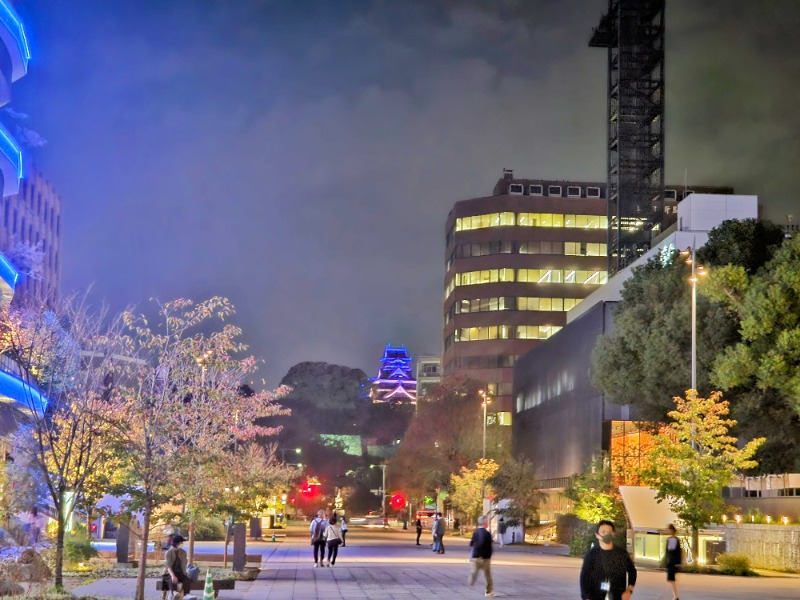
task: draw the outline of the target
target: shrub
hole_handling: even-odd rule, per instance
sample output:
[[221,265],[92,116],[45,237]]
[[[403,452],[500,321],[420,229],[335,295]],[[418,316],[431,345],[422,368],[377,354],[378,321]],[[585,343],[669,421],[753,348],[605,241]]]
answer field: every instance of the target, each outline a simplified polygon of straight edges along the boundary
[[216,541],[224,539],[224,525],[219,519],[209,518],[198,518],[194,526],[195,528],[195,537],[196,541]]
[[732,575],[745,576],[753,575],[755,573],[751,570],[749,558],[745,555],[736,553],[723,553],[717,557],[717,568],[720,573]]
[[64,544],[64,557],[66,562],[72,564],[87,562],[91,559],[98,556],[98,551],[94,548],[88,535],[82,532],[76,532],[76,533],[66,536]]

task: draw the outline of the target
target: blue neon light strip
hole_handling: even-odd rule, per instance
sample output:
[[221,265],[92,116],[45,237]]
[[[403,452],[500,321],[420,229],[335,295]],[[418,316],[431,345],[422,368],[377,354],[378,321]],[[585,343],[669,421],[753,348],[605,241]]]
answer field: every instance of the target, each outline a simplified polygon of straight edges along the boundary
[[4,281],[14,290],[19,279],[20,274],[7,258],[6,256],[0,253],[0,277]]
[[28,62],[31,57],[30,49],[22,21],[12,7],[4,0],[0,0],[0,20],[18,43],[22,54],[25,71],[27,74]]
[[5,371],[0,370],[0,395],[13,399],[26,408],[36,411],[43,415],[48,403],[48,399],[37,389],[31,386],[19,378]]
[[11,162],[16,168],[18,180],[23,178],[23,155],[21,150],[14,139],[4,127],[0,124],[0,150]]

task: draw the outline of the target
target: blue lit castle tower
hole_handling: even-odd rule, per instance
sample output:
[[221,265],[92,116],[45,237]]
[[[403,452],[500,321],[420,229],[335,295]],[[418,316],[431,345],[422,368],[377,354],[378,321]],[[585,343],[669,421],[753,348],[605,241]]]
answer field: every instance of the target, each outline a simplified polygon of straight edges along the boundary
[[[7,357],[0,355],[0,448],[3,447],[2,439],[16,429],[16,424],[27,410],[44,410],[47,400],[31,382],[32,378],[25,374],[19,366]],[[27,74],[30,52],[25,31],[21,20],[7,0],[0,0],[0,108],[11,101],[11,84]],[[23,155],[19,144],[5,127],[0,123],[0,197],[5,198],[17,194],[24,174],[23,165]],[[0,308],[6,308],[11,301],[21,276],[5,255],[0,252]]]
[[414,377],[411,364],[412,360],[405,346],[394,347],[387,343],[381,363],[380,369],[377,377],[371,380],[372,387],[370,393],[373,403],[387,402],[392,403],[417,403],[417,383]]

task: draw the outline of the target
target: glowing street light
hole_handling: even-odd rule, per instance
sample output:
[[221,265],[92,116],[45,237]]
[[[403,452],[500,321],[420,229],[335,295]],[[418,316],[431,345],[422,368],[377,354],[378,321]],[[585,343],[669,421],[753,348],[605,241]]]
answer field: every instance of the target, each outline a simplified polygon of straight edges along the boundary
[[702,265],[698,265],[696,259],[696,239],[694,239],[691,247],[681,252],[681,255],[686,257],[686,263],[691,266],[691,276],[689,280],[692,284],[691,307],[691,389],[697,391],[696,370],[696,312],[696,294],[698,277],[708,274]]

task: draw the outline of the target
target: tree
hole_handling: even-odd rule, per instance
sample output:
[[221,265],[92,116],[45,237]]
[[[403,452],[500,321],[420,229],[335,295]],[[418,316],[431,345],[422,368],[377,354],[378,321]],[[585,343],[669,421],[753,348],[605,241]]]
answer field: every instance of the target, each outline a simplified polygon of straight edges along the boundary
[[579,518],[588,523],[596,523],[604,519],[609,520],[618,524],[625,521],[625,513],[618,487],[615,482],[613,477],[610,457],[604,453],[591,460],[583,474],[573,476],[572,484],[566,491],[566,496],[573,501],[573,512]]
[[785,239],[783,231],[779,226],[767,220],[752,219],[732,220],[725,220],[710,231],[707,243],[697,251],[697,258],[703,264],[716,266],[733,265],[741,266],[747,274],[754,274],[769,261]]
[[104,449],[101,432],[113,413],[113,407],[106,402],[106,376],[114,368],[120,339],[118,322],[107,323],[104,313],[91,314],[84,302],[73,295],[52,308],[39,304],[7,308],[0,319],[0,351],[17,365],[20,377],[28,384],[23,387],[29,422],[23,430],[30,435],[19,439],[17,451],[27,453],[27,457],[42,475],[57,516],[54,575],[55,586],[60,589],[63,583],[64,537],[77,500],[82,497],[87,479],[95,472],[104,468]]
[[699,529],[725,510],[725,502],[721,491],[734,480],[736,471],[755,467],[757,462],[751,459],[760,445],[764,443],[764,438],[753,439],[741,448],[737,448],[738,439],[728,433],[737,422],[727,417],[730,407],[719,392],[712,392],[708,398],[699,397],[696,391],[688,390],[685,397],[674,397],[676,409],[668,413],[673,422],[654,438],[654,444],[648,453],[641,472],[642,480],[655,489],[658,502],[667,501],[679,518],[692,528],[694,556],[698,553]]
[[498,471],[499,466],[493,459],[479,459],[474,468],[462,467],[459,473],[450,476],[450,500],[454,508],[465,514],[469,522],[475,523],[483,511],[483,498],[495,495],[492,486],[488,483]]
[[[114,423],[117,442],[127,449],[127,493],[132,497],[131,508],[142,510],[143,520],[142,553],[140,558],[135,599],[143,600],[149,533],[154,510],[174,498],[168,494],[177,477],[190,476],[242,442],[278,433],[263,420],[282,413],[273,393],[263,392],[246,395],[240,393],[241,382],[257,368],[253,357],[239,358],[245,347],[238,339],[242,333],[239,328],[225,321],[235,313],[228,299],[215,297],[199,303],[181,299],[158,305],[156,325],[152,327],[146,317],[129,312],[123,313],[123,320],[128,330],[125,369],[118,372],[109,400],[125,418]],[[188,485],[182,491],[187,502],[198,501]]]
[[726,271],[728,286],[725,290],[730,306],[737,314],[740,324],[741,341],[725,349],[714,363],[714,379],[724,389],[734,389],[741,386],[752,386],[760,390],[774,389],[790,399],[795,411],[800,414],[800,267],[800,235],[785,242],[766,266],[754,276],[743,278],[733,270]]
[[[690,379],[690,301],[689,268],[677,252],[669,257],[656,259],[634,270],[632,277],[624,284],[621,301],[614,311],[615,331],[599,338],[592,356],[592,384],[613,403],[634,405],[643,420],[660,421],[671,408],[670,397],[682,394]],[[705,389],[719,385],[716,363],[718,355],[740,340],[738,318],[731,306],[741,299],[743,287],[752,273],[758,272],[779,249],[782,239],[780,228],[769,222],[749,219],[725,221],[709,233],[709,240],[697,253],[698,260],[710,269],[710,277],[702,279],[698,287],[697,316],[698,388]],[[738,390],[730,396],[735,407],[742,391]],[[742,415],[741,422],[749,422],[758,414]]]
[[519,458],[510,458],[503,462],[496,474],[489,480],[499,499],[510,499],[509,515],[512,519],[519,522],[522,528],[522,540],[525,541],[525,528],[527,517],[531,515],[535,510],[542,498],[542,494],[536,487],[536,477],[534,464],[522,454]]

